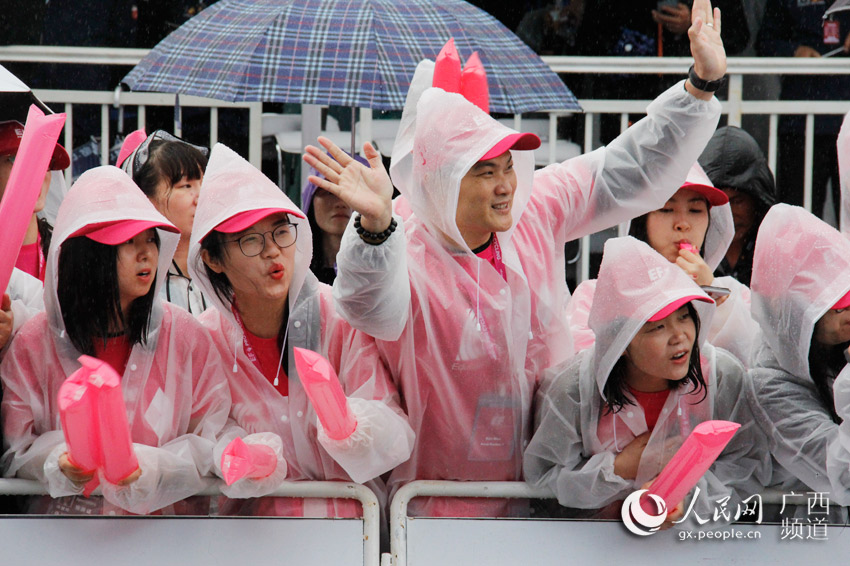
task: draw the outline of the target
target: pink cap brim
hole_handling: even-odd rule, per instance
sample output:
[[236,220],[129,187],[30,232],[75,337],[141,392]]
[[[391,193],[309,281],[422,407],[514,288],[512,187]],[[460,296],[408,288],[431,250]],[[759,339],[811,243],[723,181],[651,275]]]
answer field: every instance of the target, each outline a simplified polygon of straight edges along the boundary
[[121,220],[123,221],[108,222],[88,225],[74,233],[69,237],[85,236],[97,242],[108,245],[117,245],[127,241],[144,231],[151,228],[161,228],[168,231],[180,233],[174,226],[154,221],[138,220]]
[[536,134],[530,133],[514,133],[506,136],[489,150],[480,160],[485,160],[495,158],[512,149],[523,150],[533,150],[539,148],[541,144],[541,140]]
[[686,189],[694,191],[705,197],[708,201],[710,206],[720,206],[729,202],[728,196],[721,190],[711,186],[686,182],[679,189]]
[[122,145],[115,165],[120,168],[126,159],[147,139],[147,135],[144,129],[140,129],[134,131],[127,135]]
[[301,218],[305,218],[303,214],[295,210],[280,208],[264,208],[241,212],[222,222],[215,227],[213,230],[224,233],[234,233],[239,232],[248,228],[267,217],[273,214],[280,213],[284,213]]
[[844,296],[835,303],[831,310],[845,309],[850,307],[850,290]]
[[713,300],[705,296],[699,295],[692,295],[680,298],[673,301],[660,310],[654,315],[648,319],[648,322],[653,322],[661,320],[673,313],[684,305],[693,300],[700,300],[706,302],[714,302]]

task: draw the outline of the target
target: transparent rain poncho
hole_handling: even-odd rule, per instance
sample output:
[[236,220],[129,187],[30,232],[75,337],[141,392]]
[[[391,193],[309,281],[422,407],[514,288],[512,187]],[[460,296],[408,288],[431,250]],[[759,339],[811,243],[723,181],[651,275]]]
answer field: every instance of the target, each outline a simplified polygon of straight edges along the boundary
[[[758,333],[758,326],[750,314],[750,289],[731,276],[715,277],[712,286],[728,288],[732,292],[725,301],[718,306],[711,326],[708,330],[708,340],[713,346],[723,348],[737,357],[745,367],[749,367],[753,345]],[[705,254],[704,260],[713,272],[723,259],[734,235],[734,225],[730,204],[726,204],[709,208],[710,222],[704,238],[703,250]],[[593,345],[595,337],[588,325],[588,315],[593,302],[596,280],[590,279],[579,284],[566,308],[566,315],[573,338],[575,353],[579,352]],[[698,163],[694,163],[685,182],[713,186]]]
[[[214,291],[202,263],[200,242],[220,223],[241,212],[265,208],[284,209],[302,213],[278,187],[230,149],[218,143],[212,150],[195,217],[189,255],[191,278],[200,285],[211,307],[200,317],[224,357],[233,400],[230,425],[218,447],[217,454],[237,435],[248,442],[280,447],[278,471],[264,480],[241,479],[224,491],[233,498],[260,497],[274,490],[284,480],[334,480],[367,482],[409,458],[414,436],[400,407],[398,394],[372,338],[352,328],[334,312],[330,286],[319,283],[308,267],[313,253],[309,222],[291,213],[288,220],[297,226],[295,265],[288,294],[289,312],[287,339],[288,397],[282,396],[248,357],[243,348],[243,332],[228,303],[223,302]],[[300,383],[293,356],[292,347],[308,348],[328,358],[335,368],[359,425],[349,440],[334,441],[321,434],[318,419]],[[307,500],[303,506],[288,499],[229,501],[222,510],[226,513],[254,513],[283,515],[352,516],[359,513],[356,503],[344,500]],[[369,484],[380,493],[383,488],[379,478]]]
[[[496,234],[506,268],[506,280],[485,260],[479,259],[466,245],[455,222],[461,178],[488,150],[512,131],[460,96],[435,88],[425,89],[416,106],[415,128],[403,127],[394,147],[393,181],[404,196],[407,220],[396,214],[399,229],[379,247],[365,244],[350,225],[343,238],[333,292],[338,310],[356,327],[374,336],[399,384],[418,441],[411,459],[394,471],[389,480],[393,489],[413,479],[479,480],[520,480],[523,448],[531,435],[528,425],[532,395],[542,370],[565,359],[571,352],[570,338],[563,314],[569,295],[565,280],[564,243],[660,207],[673,191],[659,187],[679,187],[687,174],[687,164],[694,162],[715,128],[720,104],[694,99],[679,83],[650,104],[646,117],[605,148],[535,172],[532,151],[511,151],[518,182],[512,206],[513,224],[510,230]],[[503,502],[413,500],[410,513],[422,515],[499,515],[508,512]]]
[[840,196],[839,227],[842,233],[846,235],[850,234],[850,111],[844,117],[837,139],[837,152],[839,173],[840,191]]
[[[778,203],[769,211],[761,225],[756,242],[752,283],[752,314],[762,327],[763,340],[755,354],[749,398],[758,421],[769,439],[771,452],[776,461],[773,481],[786,491],[793,490],[828,492],[834,506],[850,504],[850,416],[850,370],[845,366],[834,381],[833,390],[836,411],[845,422],[840,425],[834,423],[811,378],[808,357],[816,322],[850,289],[850,243],[836,230],[803,209]],[[846,519],[846,512],[831,517]]]
[[[43,285],[39,280],[14,267],[7,291],[11,300],[11,308],[14,317],[13,324],[13,335],[33,316],[44,309],[43,296]],[[1,355],[6,350],[0,350]]]
[[627,389],[625,394],[632,402],[616,413],[609,412],[602,392],[612,369],[648,318],[673,301],[689,296],[708,297],[685,273],[641,241],[630,237],[607,240],[589,322],[597,337],[595,344],[572,360],[549,370],[536,398],[535,434],[525,453],[524,469],[527,482],[534,486],[550,488],[563,506],[584,509],[600,509],[623,498],[657,476],[697,423],[713,419],[731,420],[742,425],[725,450],[699,483],[700,494],[694,509],[701,518],[708,517],[717,501],[729,495],[732,509],[736,502],[757,492],[766,473],[763,466],[765,446],[755,440],[758,433],[743,394],[746,373],[742,365],[725,351],[713,348],[705,339],[715,309],[713,303],[693,300],[701,325],[696,341],[700,347],[702,372],[707,388],[704,395],[685,385],[670,391],[643,453],[635,480],[627,480],[614,473],[614,459],[633,439],[648,430],[643,409]]
[[[105,499],[33,501],[32,511],[50,512],[85,508],[87,513],[145,513],[206,512],[205,508],[184,503],[170,507],[205,487],[202,477],[211,472],[213,447],[230,411],[230,397],[220,356],[205,330],[186,311],[154,299],[147,343],[133,346],[121,381],[134,448],[143,473],[137,481],[123,488],[101,481]],[[67,336],[57,296],[58,262],[66,238],[86,226],[102,222],[131,219],[148,220],[169,225],[127,175],[115,167],[98,167],[83,174],[70,190],[59,210],[51,244],[44,291],[45,311],[35,316],[19,331],[0,367],[4,388],[2,411],[5,442],[2,460],[3,476],[33,479],[46,484],[52,497],[81,494],[83,486],[77,487],[58,469],[58,457],[67,450],[61,428],[56,394],[64,380],[80,367],[77,351]],[[155,284],[159,291],[179,238],[178,234],[157,228],[161,244]]]

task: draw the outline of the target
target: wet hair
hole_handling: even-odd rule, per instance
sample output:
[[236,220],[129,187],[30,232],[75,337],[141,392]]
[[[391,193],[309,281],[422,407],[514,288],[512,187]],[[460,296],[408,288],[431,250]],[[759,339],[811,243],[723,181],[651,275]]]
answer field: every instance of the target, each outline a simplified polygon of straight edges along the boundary
[[844,351],[850,346],[850,342],[829,346],[823,345],[816,341],[813,333],[809,350],[808,360],[811,379],[814,383],[816,390],[821,401],[826,408],[833,422],[840,425],[844,420],[836,413],[832,385],[834,379],[847,363],[844,357]]
[[[651,246],[648,236],[647,223],[649,212],[631,220],[629,231],[628,235],[646,243]],[[711,218],[710,209],[711,207],[706,198],[708,222],[705,233],[703,236],[703,242],[700,251],[700,256],[704,258],[705,256],[705,245],[708,233],[711,226]]]
[[134,181],[149,199],[153,199],[156,195],[156,189],[162,179],[166,180],[169,188],[180,181],[184,176],[191,180],[201,179],[207,164],[207,157],[195,147],[186,143],[175,141],[156,140],[150,143],[148,159],[133,176]]
[[[335,278],[335,269],[327,266],[323,245],[324,231],[319,227],[315,217],[315,208],[312,200],[305,214],[311,229],[313,245],[313,254],[309,268],[320,281],[329,285],[332,285]],[[319,188],[315,191],[323,190]],[[315,200],[315,193],[313,198]]]
[[[693,404],[701,403],[707,397],[707,387],[702,372],[700,362],[700,351],[698,341],[700,322],[696,309],[690,301],[686,306],[695,326],[695,338],[693,347],[690,355],[688,372],[686,376],[679,380],[667,382],[670,390],[690,384],[691,388],[690,393],[698,393],[702,390],[702,397]],[[607,413],[618,413],[626,405],[635,405],[626,395],[627,385],[627,360],[623,354],[616,362],[609,375],[603,390],[607,407]]]
[[[126,321],[121,308],[119,284],[117,269],[118,257],[117,246],[102,244],[83,236],[67,239],[59,249],[58,278],[57,291],[61,313],[69,339],[80,352],[87,355],[95,356],[94,344],[97,339],[105,343],[110,336],[108,327],[124,328],[131,346],[147,342],[152,308],[156,292],[153,284],[147,294],[134,300],[130,305]],[[160,242],[157,233],[155,241],[159,250]]]
[[42,252],[45,258],[47,258],[51,240],[52,242],[53,229],[52,225],[45,219],[38,217],[37,220],[37,227],[40,239],[41,239]]
[[[235,302],[235,297],[232,285],[225,273],[218,273],[211,269],[199,256],[199,260],[202,265],[202,269],[208,278],[217,297],[226,305],[233,307]],[[224,265],[228,256],[225,246],[227,234],[212,230],[201,242],[201,250],[206,251],[210,259]],[[284,348],[283,338],[285,333],[289,315],[289,301],[287,300],[278,332],[278,347]],[[285,371],[288,364],[284,355],[283,366]]]

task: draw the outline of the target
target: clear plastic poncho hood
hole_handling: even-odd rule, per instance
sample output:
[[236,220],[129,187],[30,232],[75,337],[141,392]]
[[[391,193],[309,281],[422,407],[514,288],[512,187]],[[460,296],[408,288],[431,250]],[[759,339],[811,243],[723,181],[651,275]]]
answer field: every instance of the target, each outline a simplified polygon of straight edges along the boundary
[[764,339],[785,371],[797,376],[809,376],[808,356],[815,324],[850,288],[850,242],[836,230],[802,208],[778,203],[772,207],[761,224],[756,241],[751,285],[752,295],[752,315],[761,326]]
[[696,296],[704,298],[706,302],[699,300],[693,302],[700,319],[700,333],[696,341],[702,346],[714,313],[714,302],[677,266],[669,262],[648,245],[632,237],[610,239],[605,243],[602,262],[592,307],[589,316],[589,325],[596,335],[593,369],[599,391],[603,391],[612,368],[640,329],[653,315],[672,302],[683,297]]

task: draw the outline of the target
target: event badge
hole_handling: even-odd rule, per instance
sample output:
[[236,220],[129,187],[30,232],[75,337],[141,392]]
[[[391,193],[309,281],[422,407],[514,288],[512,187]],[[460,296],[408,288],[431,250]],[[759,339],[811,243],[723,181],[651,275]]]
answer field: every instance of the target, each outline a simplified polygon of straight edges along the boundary
[[829,45],[837,45],[841,43],[840,34],[840,22],[835,20],[830,19],[823,22],[823,43]]
[[485,394],[479,398],[468,457],[470,461],[507,461],[513,457],[516,441],[515,411],[518,409],[510,399],[493,394]]

